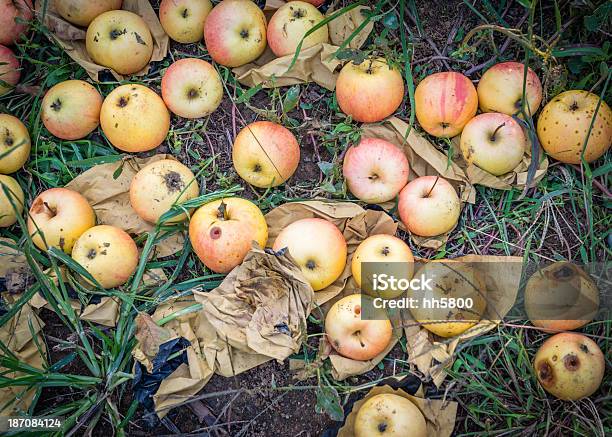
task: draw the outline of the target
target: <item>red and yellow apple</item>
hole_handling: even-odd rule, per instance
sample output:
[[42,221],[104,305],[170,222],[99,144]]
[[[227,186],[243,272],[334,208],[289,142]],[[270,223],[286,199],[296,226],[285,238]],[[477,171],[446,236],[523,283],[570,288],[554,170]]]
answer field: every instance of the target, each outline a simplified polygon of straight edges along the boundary
[[605,371],[605,360],[602,351],[594,341],[584,335],[576,333],[560,333],[548,338],[541,346],[534,357],[534,367],[538,381],[547,392],[562,400],[578,400],[591,395],[600,387]]
[[57,84],[47,91],[42,102],[41,118],[48,131],[56,137],[67,140],[77,140],[85,137],[97,128],[100,118],[100,112],[103,100],[97,89],[87,82],[80,80],[68,80]]
[[27,22],[33,19],[33,5],[31,0],[0,0],[0,44],[6,46],[11,45],[18,41],[23,33],[27,30],[28,26]]
[[207,50],[214,61],[220,64],[230,67],[237,67],[255,60],[263,53],[266,47],[266,19],[261,9],[251,0],[223,0],[212,9],[204,24],[204,38]]
[[[8,227],[14,224],[17,220],[17,215],[21,215],[24,208],[24,193],[17,181],[13,178],[9,176],[0,174],[0,228],[4,227]],[[4,193],[6,188],[8,194]]]
[[72,258],[76,261],[104,288],[112,288],[125,284],[138,266],[139,254],[138,249],[133,239],[123,230],[114,226],[104,225],[98,225],[87,230],[76,240],[72,252]]
[[161,144],[165,139],[170,127],[170,115],[162,99],[152,90],[142,85],[136,84],[126,84],[115,88],[105,99],[102,105],[100,115],[100,123],[104,133],[112,145],[123,151],[132,153],[147,151],[155,148]]
[[240,177],[250,184],[262,188],[274,187],[283,183],[293,175],[299,163],[300,157],[300,148],[294,135],[287,129],[279,124],[267,121],[258,121],[248,125],[241,130],[235,139],[232,152],[233,164]]
[[101,14],[92,21],[87,30],[86,41],[86,49],[93,61],[105,67],[111,68],[118,73],[128,75],[142,70],[150,61],[153,50],[153,40],[149,29],[145,21],[138,15],[132,12],[124,10],[113,10]]
[[327,43],[329,40],[328,28],[326,24],[304,38],[305,34],[326,18],[315,6],[303,1],[289,1],[280,7],[274,14],[268,23],[267,32],[267,41],[270,48],[275,55],[279,57],[295,53],[300,42],[302,42],[301,51],[321,43]]
[[307,3],[311,3],[309,4],[313,5],[318,8],[319,7],[325,3],[325,0],[302,0],[306,2]]
[[41,193],[33,202],[29,211],[28,230],[35,245],[42,250],[47,250],[48,247],[57,247],[69,255],[72,251],[75,241],[86,231],[94,226],[96,218],[93,210],[86,198],[76,191],[64,188],[52,188]]
[[497,176],[505,174],[513,170],[522,160],[527,144],[527,139],[521,126],[509,115],[493,112],[476,115],[465,126],[461,134],[460,147],[463,157],[468,164],[473,164],[490,173]]
[[345,113],[357,121],[370,123],[380,121],[393,114],[401,104],[404,96],[404,85],[401,73],[395,66],[390,66],[384,58],[370,58],[357,65],[351,61],[344,66],[338,75],[335,92],[339,107]]
[[373,396],[365,401],[358,410],[355,418],[354,427],[354,431],[355,437],[427,437],[428,433],[425,419],[418,407],[407,398],[391,393],[384,393]]
[[362,138],[359,143],[350,147],[345,155],[343,163],[343,173],[346,180],[348,189],[359,199],[368,203],[382,203],[394,199],[408,182],[409,166],[408,160],[401,149],[386,140],[374,138]]
[[20,77],[20,65],[18,60],[11,49],[0,44],[0,96],[8,93],[14,86],[18,84]]
[[612,111],[603,99],[596,116],[587,142],[587,137],[599,100],[599,96],[582,90],[574,90],[561,93],[554,98],[544,107],[539,116],[537,126],[537,133],[541,144],[548,155],[561,162],[578,165],[581,161],[581,155],[586,141],[586,147],[584,153],[585,160],[590,163],[603,156],[610,147],[612,140]]
[[122,4],[122,0],[54,0],[55,10],[67,21],[80,27],[86,27],[98,16],[105,12],[121,9]]
[[362,319],[362,300],[375,311],[371,296],[354,294],[345,297],[334,303],[327,313],[325,320],[325,333],[330,344],[340,355],[355,360],[364,361],[372,359],[382,352],[389,344],[392,338],[392,325],[383,311],[377,311],[376,317],[369,319]]
[[452,230],[456,225],[460,216],[461,204],[458,196],[453,186],[443,178],[435,176],[422,176],[408,183],[400,193],[399,198],[398,211],[402,222],[411,233],[425,237],[431,237],[443,234]]
[[29,157],[31,146],[31,140],[27,129],[23,123],[17,118],[8,114],[0,114],[0,174],[7,174],[14,173],[22,167]]
[[159,9],[159,16],[161,24],[165,31],[173,40],[184,44],[191,43],[195,43],[203,39],[204,31],[204,24],[206,19],[212,8],[212,4],[210,0],[162,0]]
[[470,119],[474,117],[478,108],[478,97],[476,89],[470,80],[459,72],[442,72],[429,75],[419,83],[415,91],[415,108],[418,121],[422,128],[431,135],[438,137],[452,137],[459,134]]
[[[488,69],[482,76],[478,84],[477,90],[480,109],[484,112],[497,112],[509,115],[517,114],[521,110],[523,97],[524,71],[524,64],[516,62],[503,62],[495,65]],[[542,99],[542,86],[538,76],[528,67],[525,93],[527,100],[525,110],[527,114],[535,114],[539,107]]]
[[189,237],[195,252],[204,265],[216,273],[227,273],[242,262],[244,258],[250,250],[254,240],[261,248],[265,247],[268,235],[268,227],[261,210],[253,203],[248,200],[236,197],[232,197],[211,202],[200,207],[192,216],[189,227]]
[[[143,220],[154,223],[175,204],[180,204],[188,200],[195,198],[199,195],[199,187],[194,175],[188,167],[175,160],[165,159],[150,163],[144,167],[133,177],[130,187],[130,202],[132,207]],[[167,223],[179,222],[187,218],[184,213],[167,221]]]
[[206,61],[195,58],[187,58],[176,61],[167,69],[162,78],[161,85],[162,98],[170,111],[184,118],[199,118],[207,116],[218,108],[223,97],[223,86],[220,76],[214,67]]

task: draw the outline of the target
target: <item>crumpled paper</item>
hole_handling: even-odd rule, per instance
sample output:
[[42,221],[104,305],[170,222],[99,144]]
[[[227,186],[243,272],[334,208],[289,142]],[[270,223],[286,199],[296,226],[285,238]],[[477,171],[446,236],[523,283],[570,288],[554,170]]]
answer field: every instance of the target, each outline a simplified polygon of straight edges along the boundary
[[338,437],[354,437],[354,426],[357,413],[363,404],[372,397],[381,394],[394,394],[405,398],[409,400],[418,407],[426,420],[427,432],[428,437],[447,437],[451,436],[455,426],[456,416],[458,405],[456,402],[423,398],[422,388],[420,388],[414,396],[407,393],[401,389],[394,389],[388,385],[373,387],[364,398],[354,403],[351,413],[346,418],[345,425],[338,431]]
[[[94,81],[99,81],[99,73],[104,70],[109,70],[118,81],[126,80],[129,76],[122,75],[111,69],[100,65],[94,62],[87,52],[85,44],[86,34],[86,29],[79,28],[64,20],[57,12],[54,5],[54,1],[44,2],[38,0],[36,4],[36,12],[39,18],[51,32],[55,41],[62,47],[71,58],[81,66]],[[149,1],[143,0],[123,0],[122,9],[135,13],[143,19],[149,28],[154,44],[151,61],[160,61],[165,58],[168,51],[169,39],[164,31],[154,10]],[[139,76],[145,75],[149,71],[150,63],[134,75]],[[45,15],[41,18],[43,11],[43,6],[47,2],[47,9]]]

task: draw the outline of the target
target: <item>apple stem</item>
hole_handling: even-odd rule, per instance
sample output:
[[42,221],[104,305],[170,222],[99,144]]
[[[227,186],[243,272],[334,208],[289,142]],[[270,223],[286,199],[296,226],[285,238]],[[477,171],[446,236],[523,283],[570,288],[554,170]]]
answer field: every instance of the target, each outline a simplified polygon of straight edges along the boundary
[[56,211],[49,206],[47,202],[43,202],[43,205],[48,209],[51,214],[55,215],[56,213]]
[[227,214],[227,209],[226,211],[227,206],[222,199],[221,202],[219,206],[218,211],[217,217],[221,220],[226,220],[228,219]]
[[505,122],[501,124],[495,129],[490,138],[491,141],[495,141],[495,137],[497,133],[501,128],[505,126]]
[[435,179],[434,183],[429,191],[426,195],[425,197],[428,198],[432,192],[436,185],[439,179],[439,176],[436,176],[436,181]]

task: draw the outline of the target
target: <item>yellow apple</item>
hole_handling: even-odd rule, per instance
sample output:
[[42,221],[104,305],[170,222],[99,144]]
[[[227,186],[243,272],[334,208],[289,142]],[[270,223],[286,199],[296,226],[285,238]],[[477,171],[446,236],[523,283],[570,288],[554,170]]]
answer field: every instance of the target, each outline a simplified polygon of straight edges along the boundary
[[[0,228],[4,227],[8,227],[14,224],[17,220],[17,216],[22,214],[24,207],[24,193],[17,181],[12,177],[0,174]],[[5,187],[9,194],[5,194]]]
[[96,17],[105,12],[120,9],[122,4],[122,0],[54,0],[55,8],[60,15],[67,21],[78,26],[87,27]]
[[427,437],[428,434],[425,419],[419,408],[408,399],[401,396],[390,393],[386,393],[373,396],[365,401],[359,409],[355,418],[354,427],[355,437]]
[[159,16],[161,24],[165,31],[173,40],[184,44],[191,43],[195,43],[203,39],[204,31],[204,24],[206,19],[212,8],[212,4],[210,0],[162,0],[159,9]]
[[0,174],[8,174],[13,173],[20,169],[25,163],[29,157],[31,146],[30,136],[26,127],[20,120],[13,116],[8,114],[0,114],[0,157]]
[[267,34],[267,38],[268,44],[275,55],[279,57],[295,53],[298,45],[303,40],[301,50],[314,46],[321,43],[327,43],[329,39],[328,26],[324,25],[305,38],[304,37],[307,32],[326,18],[315,6],[303,1],[289,1],[280,7],[274,14],[268,23]]

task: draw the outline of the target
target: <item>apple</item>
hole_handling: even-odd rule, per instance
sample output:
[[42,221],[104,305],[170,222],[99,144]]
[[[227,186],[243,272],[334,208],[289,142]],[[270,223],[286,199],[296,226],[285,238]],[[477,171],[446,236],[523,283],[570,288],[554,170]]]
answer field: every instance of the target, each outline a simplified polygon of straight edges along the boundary
[[437,137],[452,137],[459,134],[470,119],[474,117],[478,108],[478,97],[476,89],[470,80],[465,76],[456,72],[442,72],[429,75],[419,83],[415,91],[415,104],[416,116],[421,127],[428,133]]
[[121,9],[122,4],[122,0],[54,0],[55,10],[67,21],[77,26],[86,27],[98,16],[105,12]]
[[342,68],[337,79],[335,92],[339,107],[345,113],[357,121],[371,123],[383,120],[394,113],[399,108],[404,96],[404,85],[401,73],[395,66],[390,66],[384,58],[370,58],[357,65],[352,60]]
[[300,268],[305,277],[315,291],[321,290],[333,283],[343,273],[347,260],[347,243],[342,233],[334,224],[326,220],[318,218],[306,218],[291,223],[280,232],[273,244],[273,250],[277,252],[285,248]]
[[165,31],[173,40],[184,44],[191,43],[195,43],[203,39],[204,31],[204,24],[206,19],[212,8],[212,4],[210,0],[162,0],[159,9],[159,16],[161,24]]
[[371,296],[357,294],[352,294],[341,299],[334,303],[327,313],[325,320],[325,333],[330,344],[340,355],[355,360],[364,361],[372,359],[382,352],[389,344],[392,338],[392,326],[384,311],[378,311],[375,318],[362,320],[362,301],[374,309]]
[[408,182],[409,166],[408,160],[402,150],[386,140],[374,138],[362,138],[358,144],[350,147],[345,155],[343,163],[343,173],[346,180],[348,189],[359,199],[368,203],[382,203],[394,199],[400,191]]
[[[396,263],[402,263],[402,270],[405,266],[406,271],[403,277],[407,279],[411,279],[414,272],[414,258],[412,252],[406,243],[400,239],[394,236],[386,234],[377,234],[366,238],[357,248],[353,256],[351,265],[352,275],[357,285],[365,292],[376,297],[381,297],[387,299],[398,297],[404,292],[400,290],[376,291],[373,290],[372,278],[365,278],[365,282],[362,281],[362,263],[378,263],[381,270],[385,269],[394,270],[391,264]],[[375,273],[384,273],[381,271]]]
[[221,103],[223,96],[223,86],[220,76],[213,66],[204,60],[193,58],[187,58],[176,61],[167,69],[162,78],[161,85],[162,98],[170,111],[183,118],[199,118],[204,117],[215,111]]
[[294,135],[287,129],[279,124],[267,121],[258,121],[248,125],[239,132],[233,144],[232,159],[235,168],[240,177],[250,184],[262,188],[274,187],[283,183],[293,175],[299,163],[300,157],[300,148]]
[[576,333],[559,333],[547,339],[539,348],[534,359],[534,367],[537,379],[545,390],[557,398],[564,400],[578,400],[591,395],[600,387],[605,371],[605,360],[602,351],[594,341],[583,335]]
[[138,249],[133,239],[126,232],[119,228],[107,225],[98,225],[87,230],[76,240],[72,252],[72,258],[76,261],[104,288],[113,288],[125,284],[129,278],[135,271],[138,265],[139,257]]
[[268,23],[267,34],[267,41],[270,48],[275,55],[279,57],[295,53],[300,42],[303,40],[301,50],[303,50],[321,43],[325,43],[329,42],[329,35],[328,28],[326,24],[304,38],[305,34],[311,29],[320,23],[325,18],[321,12],[314,6],[304,1],[290,1],[281,6],[274,14]]
[[571,262],[559,261],[537,271],[529,278],[524,291],[524,304],[527,315],[534,326],[542,328],[548,332],[578,329],[588,323],[595,317],[599,307],[599,291],[595,282],[585,271]]
[[8,114],[0,114],[0,174],[7,174],[14,173],[22,167],[29,157],[31,146],[31,140],[27,129],[23,123],[17,118]]
[[28,28],[28,23],[23,23],[32,20],[33,16],[33,5],[31,0],[0,0],[0,45],[12,45],[20,39],[21,35],[25,33]]
[[[480,109],[484,112],[497,112],[509,115],[517,114],[521,110],[523,95],[524,73],[524,64],[516,62],[503,62],[495,65],[488,69],[482,76],[478,84],[477,90]],[[527,80],[525,88],[525,93],[527,100],[526,110],[527,114],[534,114],[539,108],[542,98],[542,86],[538,77],[531,68],[527,68]]]
[[100,118],[100,112],[103,99],[97,89],[87,82],[80,80],[68,80],[57,84],[47,91],[42,102],[41,119],[48,131],[56,137],[67,140],[77,140],[85,137],[97,128]]
[[[96,218],[93,210],[86,198],[76,191],[64,188],[52,188],[43,192],[37,196],[30,207],[27,227],[34,244],[42,250],[47,250],[48,247],[57,247],[69,255],[72,251],[75,241],[86,231],[94,226]],[[44,235],[44,241],[41,233]]]
[[453,186],[443,178],[435,176],[422,176],[408,183],[401,191],[399,197],[398,209],[401,220],[410,232],[419,236],[428,237],[440,235],[450,231],[456,226],[460,215],[461,205],[459,198]]
[[[24,206],[24,193],[17,181],[13,178],[9,176],[0,174],[0,228],[4,227],[8,227],[14,224],[17,220],[17,216],[22,214]],[[9,194],[5,194],[4,188],[6,188]]]
[[490,112],[475,116],[465,126],[461,134],[460,147],[463,157],[468,164],[473,164],[490,173],[497,176],[505,174],[513,170],[522,160],[527,144],[527,139],[521,126],[511,116],[500,113]]
[[7,94],[14,86],[18,84],[20,77],[20,65],[18,60],[11,49],[0,44],[0,96]]
[[207,50],[214,61],[227,67],[237,67],[253,61],[263,53],[266,47],[266,19],[261,9],[251,0],[223,0],[212,9],[204,24],[204,38]]
[[124,10],[113,10],[99,15],[92,21],[87,30],[86,41],[86,50],[94,62],[124,75],[135,73],[143,69],[150,61],[153,50],[153,40],[148,26],[140,16],[132,12]]
[[232,197],[210,202],[200,207],[192,216],[189,227],[189,237],[195,252],[204,265],[214,272],[219,273],[227,273],[242,262],[244,258],[251,249],[253,240],[261,247],[265,247],[268,235],[268,227],[261,210],[253,203],[248,200],[236,197]]
[[[554,98],[544,107],[539,116],[537,126],[537,133],[541,144],[548,155],[561,162],[578,165],[581,161],[581,155],[594,114],[599,101],[599,96],[582,90],[573,90],[561,93]],[[602,156],[610,147],[612,140],[612,112],[609,106],[602,100],[589,136],[584,155],[585,160],[590,163]]]
[[309,4],[313,5],[318,8],[319,7],[325,3],[325,0],[302,0],[306,2],[307,3],[311,3]]
[[[199,196],[199,187],[194,175],[188,167],[175,160],[165,159],[150,163],[144,167],[133,177],[130,187],[130,202],[132,207],[143,220],[156,224],[162,214],[168,211],[175,204],[179,204]],[[186,218],[186,214],[181,214],[167,221],[167,223],[172,223],[182,221]]]
[[354,427],[354,431],[355,437],[427,437],[427,427],[425,419],[418,407],[408,399],[398,395],[389,393],[384,393],[373,396],[365,401],[358,410],[355,418]]
[[115,88],[105,99],[102,105],[100,115],[100,122],[103,132],[111,143],[120,150],[131,153],[147,151],[155,148],[161,144],[165,139],[170,127],[170,115],[162,99],[152,90],[142,85],[136,84],[126,84]]

